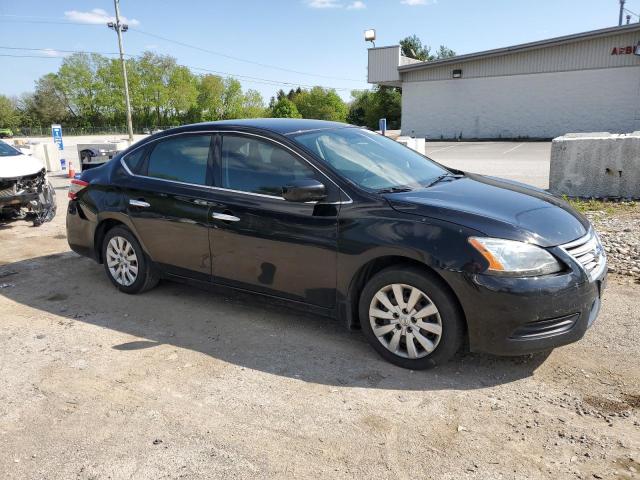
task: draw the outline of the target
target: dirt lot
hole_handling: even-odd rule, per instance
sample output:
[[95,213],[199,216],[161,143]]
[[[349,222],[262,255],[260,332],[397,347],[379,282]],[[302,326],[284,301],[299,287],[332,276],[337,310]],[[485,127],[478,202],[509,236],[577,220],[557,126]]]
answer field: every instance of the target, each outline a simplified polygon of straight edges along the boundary
[[507,359],[474,354],[461,355],[448,365],[426,372],[406,371],[385,363],[369,348],[359,332],[347,332],[334,321],[277,307],[246,296],[216,294],[166,282],[142,296],[127,296],[114,291],[100,266],[69,251],[64,235],[65,191],[59,190],[60,211],[55,221],[37,229],[22,223],[0,227],[0,470],[1,478],[47,479],[158,478],[506,478],[584,478],[627,479],[640,477],[640,286],[611,277],[600,318],[582,341],[546,355]]

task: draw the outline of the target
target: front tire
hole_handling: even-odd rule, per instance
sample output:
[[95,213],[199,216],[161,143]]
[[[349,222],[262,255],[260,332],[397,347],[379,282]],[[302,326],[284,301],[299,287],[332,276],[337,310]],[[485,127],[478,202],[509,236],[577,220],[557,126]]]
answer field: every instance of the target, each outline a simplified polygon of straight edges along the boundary
[[116,288],[125,293],[130,294],[142,293],[156,286],[159,280],[157,273],[144,253],[139,243],[133,234],[127,229],[123,227],[114,227],[107,232],[104,238],[102,246],[102,258],[107,275]]
[[381,271],[372,277],[362,291],[359,303],[359,317],[362,329],[371,346],[384,358],[390,362],[401,367],[416,370],[426,369],[445,362],[455,355],[463,343],[464,333],[464,320],[456,299],[439,278],[428,272],[413,267],[401,268],[393,267]]

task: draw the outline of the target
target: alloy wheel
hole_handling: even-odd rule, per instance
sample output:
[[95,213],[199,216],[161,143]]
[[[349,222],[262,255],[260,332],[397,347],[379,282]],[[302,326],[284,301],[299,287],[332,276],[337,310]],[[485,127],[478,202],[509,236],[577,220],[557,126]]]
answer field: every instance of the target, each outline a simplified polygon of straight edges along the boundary
[[415,359],[422,358],[428,355],[436,349],[442,336],[442,323],[438,309],[428,296],[418,288],[404,284],[391,284],[381,288],[374,296],[369,307],[369,319],[373,332],[382,345],[388,350],[394,354],[404,358]]
[[119,284],[126,287],[132,285],[137,279],[139,266],[137,257],[134,249],[131,243],[123,237],[119,236],[114,236],[108,243],[106,251],[106,260],[109,271],[115,281]]

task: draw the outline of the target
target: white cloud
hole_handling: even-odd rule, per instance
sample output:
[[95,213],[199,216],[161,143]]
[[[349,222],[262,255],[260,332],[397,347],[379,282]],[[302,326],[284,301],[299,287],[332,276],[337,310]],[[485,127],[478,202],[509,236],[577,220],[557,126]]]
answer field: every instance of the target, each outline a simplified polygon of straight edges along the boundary
[[47,48],[43,50],[43,52],[46,56],[53,57],[61,57],[65,55],[63,53],[56,50],[49,48]]
[[[65,12],[65,17],[69,20],[82,23],[91,24],[105,24],[108,22],[115,22],[115,17],[109,15],[104,9],[96,8],[89,11],[85,11],[85,12],[73,10]],[[141,23],[135,19],[129,19],[121,16],[121,22],[129,25],[130,26],[137,26]]]
[[335,8],[341,8],[343,5],[336,0],[308,0],[307,2],[309,7],[314,8],[320,9]]
[[401,2],[400,3],[405,5],[412,6],[427,5],[437,3],[437,0],[401,0]]
[[358,10],[365,9],[366,5],[364,1],[360,0],[354,0],[347,4],[346,4],[339,0],[305,0],[306,4],[311,8],[320,9],[340,9],[346,7],[347,10]]
[[362,1],[358,0],[356,0],[347,6],[347,9],[354,10],[364,9],[366,8],[366,4]]

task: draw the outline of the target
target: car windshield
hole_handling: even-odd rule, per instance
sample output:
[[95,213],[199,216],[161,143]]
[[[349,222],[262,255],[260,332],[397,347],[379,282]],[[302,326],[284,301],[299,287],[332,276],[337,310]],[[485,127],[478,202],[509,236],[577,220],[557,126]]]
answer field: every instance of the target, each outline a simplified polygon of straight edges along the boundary
[[420,188],[427,186],[440,177],[448,174],[448,171],[421,155],[395,141],[381,135],[359,128],[341,128],[343,129],[322,130],[299,134],[292,138],[319,157],[339,173],[357,185],[369,191],[388,191]]
[[0,141],[0,157],[12,156],[16,156],[21,155],[21,152],[7,144],[7,143]]

